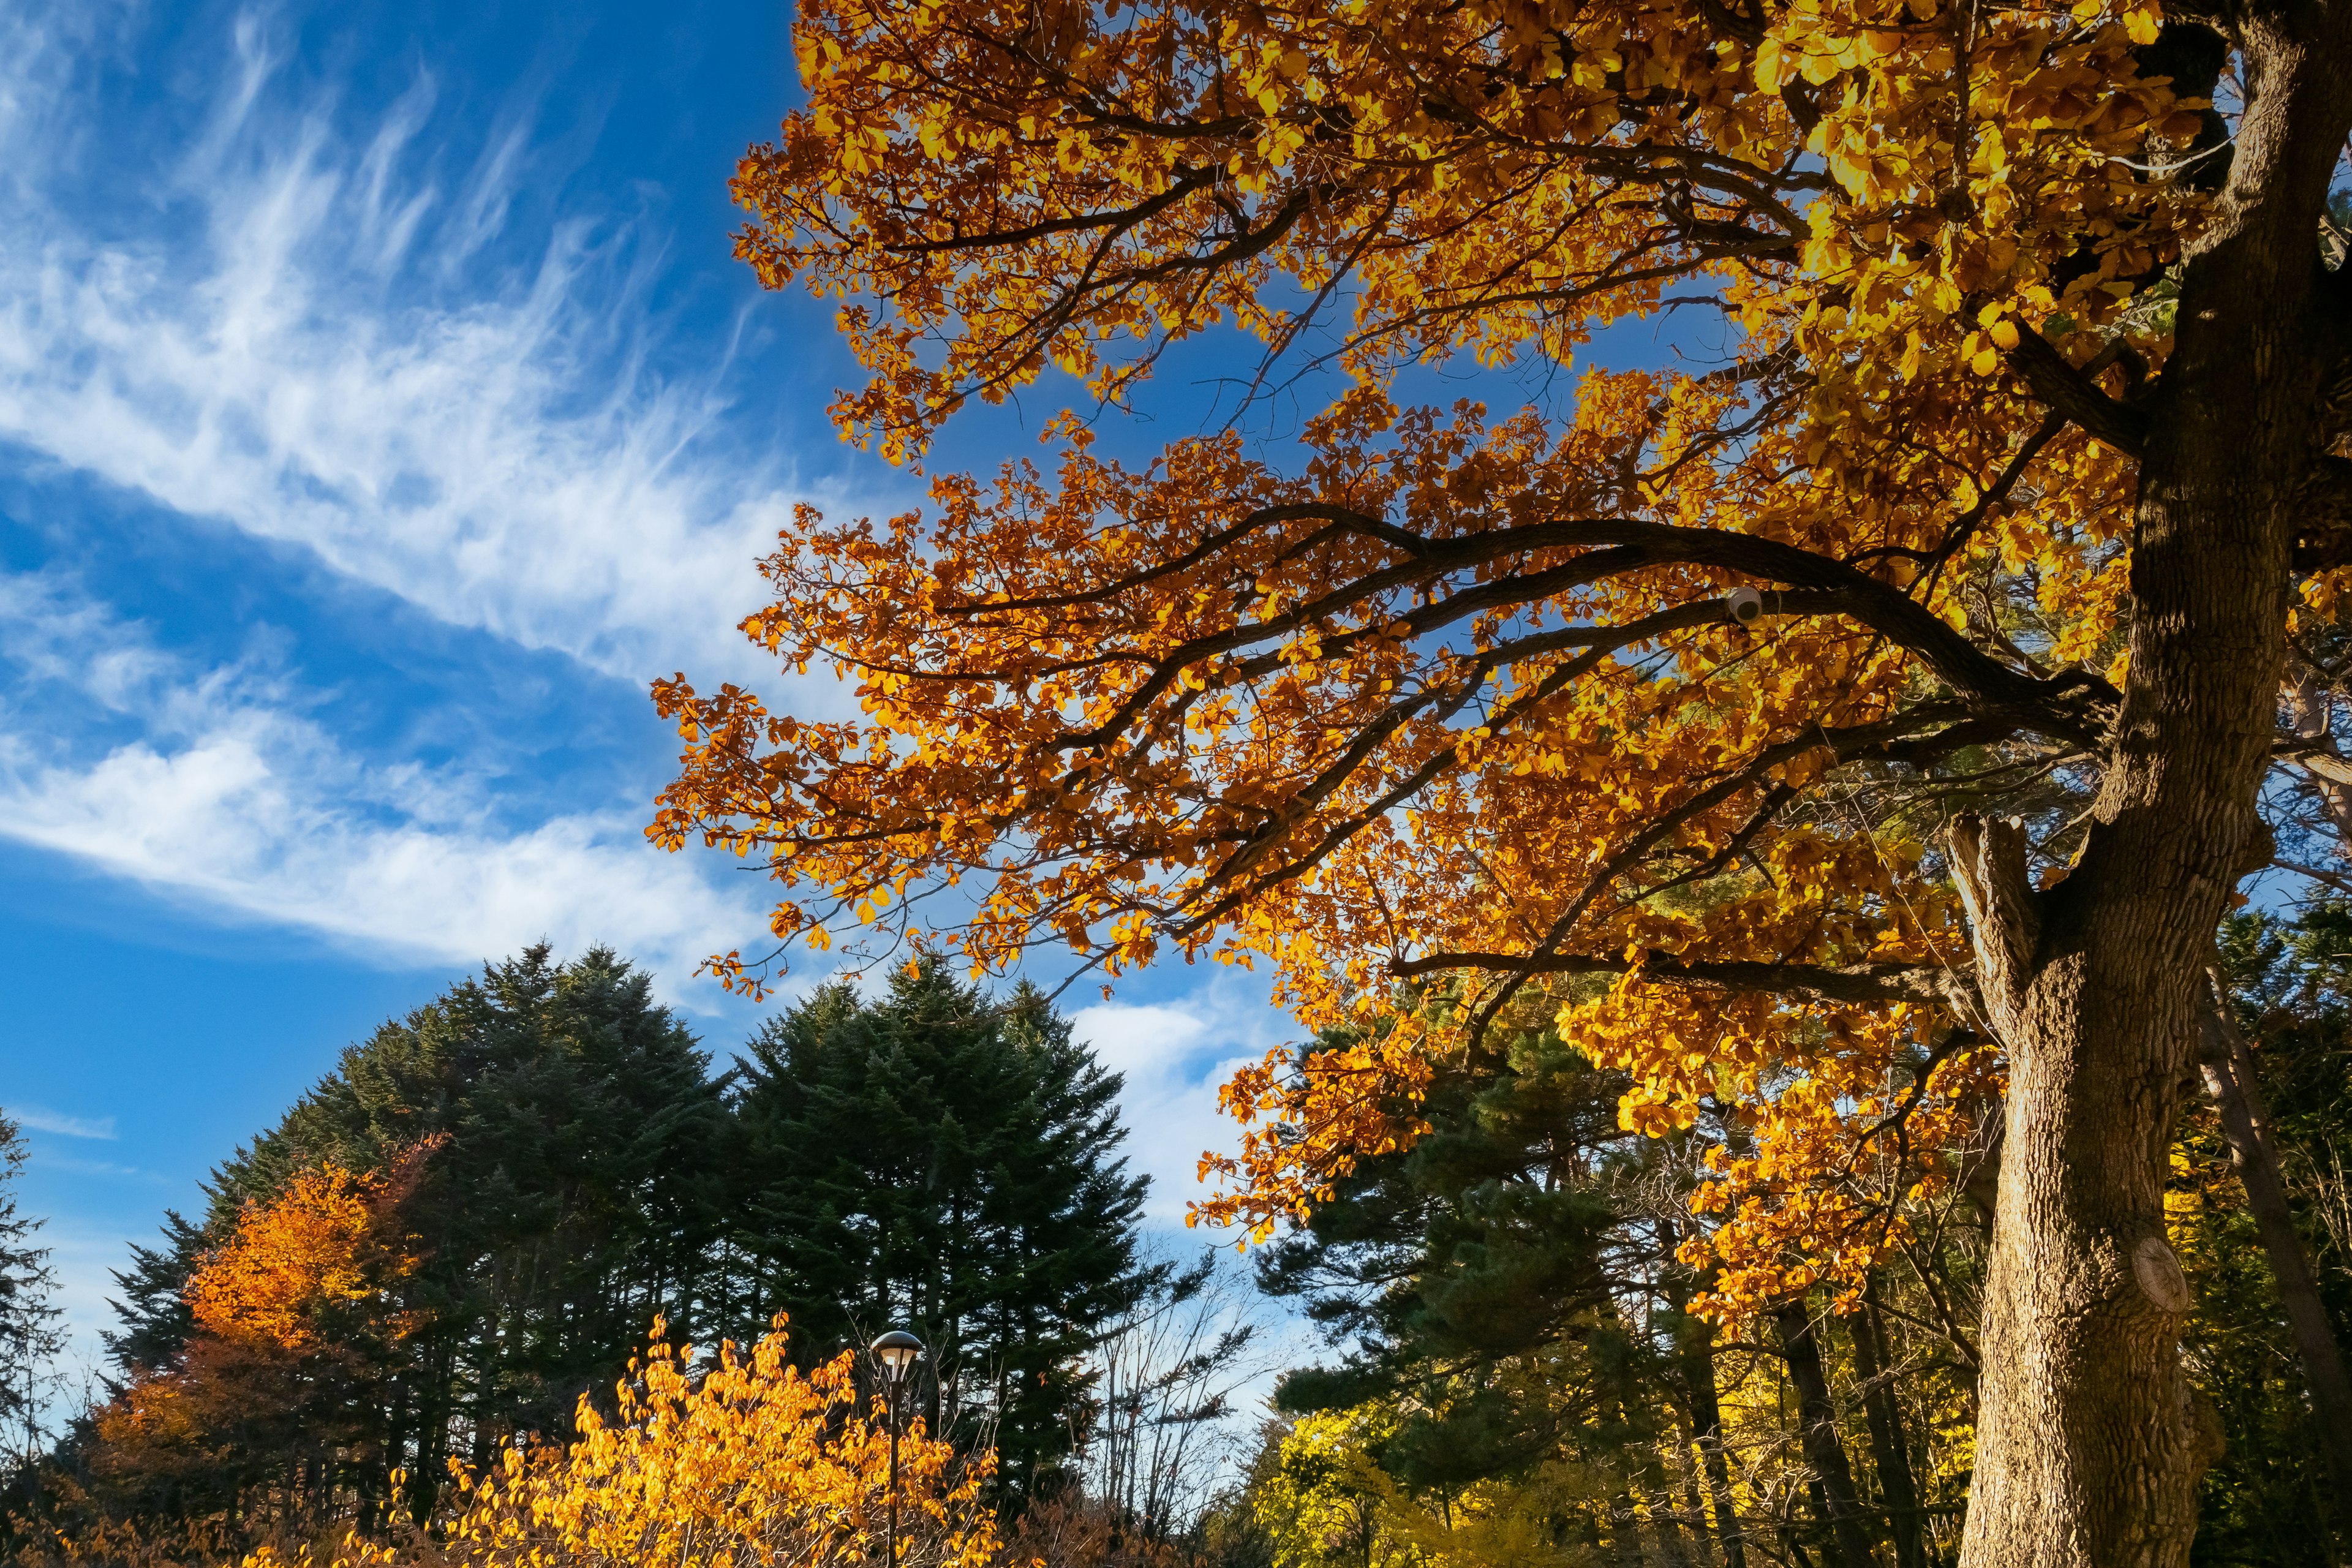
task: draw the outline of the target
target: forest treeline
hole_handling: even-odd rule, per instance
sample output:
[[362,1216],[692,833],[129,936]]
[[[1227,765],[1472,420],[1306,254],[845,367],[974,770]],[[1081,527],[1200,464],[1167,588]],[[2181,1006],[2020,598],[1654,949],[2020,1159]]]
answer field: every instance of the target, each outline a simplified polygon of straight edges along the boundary
[[1114,1101],[1118,1086],[1032,990],[995,1004],[925,963],[867,1003],[835,986],[774,1017],[723,1073],[629,963],[601,949],[562,964],[537,947],[377,1029],[284,1115],[215,1170],[201,1214],[175,1215],[120,1275],[109,1396],[47,1458],[44,1507],[68,1519],[184,1528],[228,1546],[300,1521],[425,1514],[452,1460],[479,1468],[507,1443],[568,1435],[582,1394],[604,1396],[657,1320],[676,1342],[756,1342],[782,1313],[804,1368],[894,1323],[912,1327],[931,1348],[933,1426],[995,1447],[1008,1496],[1050,1488],[1083,1404],[1073,1369],[1103,1324],[1143,1302],[1162,1280],[1136,1251],[1143,1181],[1124,1172]]
[[[1655,1136],[1625,1126],[1626,1075],[1597,1068],[1551,1026],[1496,1031],[1428,1085],[1411,1148],[1366,1160],[1255,1258],[1254,1289],[1319,1330],[1325,1349],[1276,1376],[1232,1267],[1154,1260],[1139,1228],[1145,1184],[1119,1159],[1118,1086],[1033,989],[995,1001],[926,962],[866,997],[836,985],[774,1016],[722,1072],[628,963],[604,950],[562,963],[536,948],[383,1026],[212,1176],[201,1214],[178,1216],[121,1271],[107,1384],[52,1444],[20,1453],[9,1487],[9,1547],[16,1562],[216,1562],[334,1537],[486,1528],[450,1510],[524,1507],[451,1488],[451,1474],[496,1475],[505,1452],[585,1444],[583,1419],[664,1442],[646,1400],[702,1419],[802,1431],[765,1488],[850,1487],[879,1451],[865,1421],[875,1370],[853,1353],[881,1326],[908,1324],[933,1351],[901,1411],[930,1467],[936,1562],[1010,1552],[1052,1564],[1188,1563],[1231,1568],[1923,1568],[1952,1563],[1970,1472],[1988,1215],[1980,1170],[1910,1205],[1863,1289],[1800,1289],[1731,1328],[1692,1310],[1708,1288],[1711,1155],[1747,1136],[1733,1115]],[[2200,1105],[2180,1128],[2168,1205],[2172,1242],[2195,1288],[2190,1367],[2226,1437],[2206,1485],[2197,1561],[2305,1565],[2341,1562],[2342,1536],[2295,1346],[2215,1111]],[[2339,1341],[2352,1329],[2351,908],[2321,906],[2292,922],[2244,914],[2224,934],[2239,1021],[2255,1049],[2294,1215]],[[26,1325],[40,1264],[19,1218],[5,1263]],[[611,1427],[593,1486],[565,1471],[530,1485],[612,1493]],[[634,1363],[659,1321],[670,1349]],[[745,1348],[732,1371],[711,1359],[722,1341]]]

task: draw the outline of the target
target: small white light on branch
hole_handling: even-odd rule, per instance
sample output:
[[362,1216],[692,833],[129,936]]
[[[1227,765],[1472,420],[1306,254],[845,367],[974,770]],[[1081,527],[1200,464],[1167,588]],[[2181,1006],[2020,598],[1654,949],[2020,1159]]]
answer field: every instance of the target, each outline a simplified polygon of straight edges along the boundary
[[1731,591],[1725,602],[1730,619],[1743,626],[1752,626],[1760,618],[1764,611],[1762,596],[1759,591],[1751,587],[1743,586]]

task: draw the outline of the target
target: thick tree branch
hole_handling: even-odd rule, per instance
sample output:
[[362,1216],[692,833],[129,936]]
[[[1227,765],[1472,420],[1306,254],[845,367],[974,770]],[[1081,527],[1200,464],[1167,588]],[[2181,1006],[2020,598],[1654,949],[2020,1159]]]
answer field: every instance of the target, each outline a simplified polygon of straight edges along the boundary
[[1842,1003],[1906,1002],[1971,1009],[1976,1005],[1972,977],[1968,972],[1933,965],[1868,963],[1838,966],[1754,961],[1694,961],[1652,950],[1636,956],[1556,953],[1538,958],[1488,952],[1440,952],[1391,963],[1389,973],[1402,979],[1460,970],[1539,974],[1621,974],[1635,972],[1658,983],[1720,992],[1788,994]]
[[[1796,587],[1767,605],[1780,615],[1843,615],[1920,656],[1938,678],[1979,709],[2011,717],[2021,726],[2083,742],[2099,739],[2114,693],[2097,678],[2076,673],[2044,681],[2013,668],[1980,650],[1937,616],[1902,592],[1843,562],[1782,542],[1742,533],[1622,519],[1558,520],[1444,537],[1416,534],[1374,516],[1336,504],[1304,502],[1255,510],[1183,554],[1192,563],[1215,553],[1210,540],[1235,542],[1278,521],[1322,519],[1338,530],[1380,539],[1407,553],[1407,561],[1358,578],[1276,616],[1235,625],[1148,657],[1155,671],[1110,720],[1060,742],[1067,748],[1100,745],[1175,681],[1184,667],[1355,610],[1370,598],[1518,555],[1561,550],[1587,551],[1556,566],[1496,577],[1384,623],[1385,635],[1420,636],[1476,614],[1538,600],[1648,567],[1673,564],[1710,566]],[[1099,601],[1122,585],[1107,585],[1080,595],[1040,596],[956,606],[949,613],[978,617]],[[1122,584],[1130,587],[1168,569],[1157,566]]]
[[2030,326],[2019,321],[2019,342],[2008,357],[2042,403],[2094,437],[2136,458],[2143,454],[2147,435],[2147,418],[2141,412],[2109,396],[2088,376],[2070,363],[2049,341]]

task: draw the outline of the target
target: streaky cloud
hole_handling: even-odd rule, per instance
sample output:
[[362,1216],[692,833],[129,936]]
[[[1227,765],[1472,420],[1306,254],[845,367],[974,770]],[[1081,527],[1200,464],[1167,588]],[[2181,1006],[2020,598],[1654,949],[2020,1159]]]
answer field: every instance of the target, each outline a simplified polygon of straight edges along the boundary
[[[650,963],[668,997],[706,1011],[716,1005],[715,987],[689,981],[698,961],[761,928],[755,904],[646,842],[634,811],[577,811],[516,826],[501,823],[496,771],[466,763],[376,763],[345,746],[313,716],[321,698],[268,668],[191,666],[56,577],[0,574],[0,666],[13,666],[5,739],[0,739],[0,837],[69,857],[82,865],[229,916],[308,931],[372,963],[472,963],[545,938],[567,952],[606,942]],[[26,694],[40,686],[68,688],[63,721],[47,722]],[[129,737],[93,745],[86,738],[106,716],[131,725]]]
[[112,1141],[117,1138],[116,1118],[110,1115],[94,1118],[73,1116],[35,1104],[21,1103],[0,1108],[9,1119],[27,1129],[71,1138],[98,1141]]
[[441,93],[427,69],[367,124],[322,89],[297,90],[265,13],[236,19],[198,131],[156,195],[143,171],[96,154],[89,128],[107,109],[90,76],[65,63],[85,36],[18,19],[0,87],[0,226],[39,241],[0,251],[0,438],[172,510],[309,549],[338,572],[395,594],[439,619],[575,658],[633,680],[686,667],[737,677],[759,668],[730,627],[761,600],[753,565],[803,488],[770,428],[750,436],[730,416],[725,349],[685,375],[656,369],[667,349],[649,299],[663,241],[621,215],[572,213],[519,240],[518,193],[552,178],[526,107],[499,118],[470,152],[436,115]]

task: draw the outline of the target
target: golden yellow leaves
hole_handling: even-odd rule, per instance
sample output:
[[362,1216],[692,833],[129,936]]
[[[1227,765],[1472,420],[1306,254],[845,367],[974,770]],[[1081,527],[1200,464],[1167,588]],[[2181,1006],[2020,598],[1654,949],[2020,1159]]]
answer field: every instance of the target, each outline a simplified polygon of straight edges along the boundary
[[[616,1387],[617,1418],[606,1419],[584,1394],[577,1409],[577,1438],[565,1448],[508,1448],[499,1462],[479,1476],[458,1470],[460,1504],[419,1561],[478,1568],[557,1568],[560,1564],[665,1565],[721,1563],[766,1568],[863,1568],[879,1555],[885,1508],[896,1500],[899,1568],[984,1568],[1000,1555],[993,1515],[980,1495],[992,1469],[992,1454],[962,1455],[912,1419],[902,1435],[894,1493],[887,1428],[881,1408],[862,1409],[848,1352],[803,1374],[791,1363],[782,1323],[747,1352],[724,1344],[714,1365],[698,1370],[688,1347],[667,1345],[656,1323],[654,1342]],[[323,1568],[394,1568],[410,1558],[399,1546],[365,1543],[354,1534]],[[267,1552],[247,1560],[246,1568],[276,1568]]]
[[1252,1240],[1265,1241],[1285,1218],[1298,1218],[1332,1194],[1333,1184],[1354,1169],[1357,1161],[1404,1148],[1428,1130],[1416,1110],[1431,1080],[1433,1058],[1421,1019],[1408,1016],[1386,1017],[1353,1039],[1297,1053],[1277,1048],[1255,1066],[1241,1068],[1220,1090],[1220,1104],[1244,1130],[1240,1154],[1202,1153],[1198,1174],[1222,1178],[1226,1189],[1191,1208],[1187,1223],[1242,1228]]
[[363,1297],[369,1289],[362,1252],[375,1227],[375,1216],[363,1183],[338,1166],[329,1164],[298,1174],[287,1192],[270,1202],[249,1204],[230,1243],[210,1253],[189,1280],[185,1295],[199,1324],[224,1339],[255,1335],[290,1349],[316,1342],[315,1312],[320,1306]]
[[[2173,124],[2165,92],[2135,80],[2128,52],[2156,24],[2150,8],[2035,5],[1987,14],[1965,27],[1937,0],[1807,0],[1780,9],[1751,48],[1678,7],[1274,6],[1199,11],[1146,4],[1092,17],[1075,3],[1017,17],[984,5],[828,0],[804,8],[794,33],[812,107],[742,163],[734,191],[755,219],[739,243],[765,282],[871,300],[845,310],[844,329],[873,379],[837,405],[847,427],[898,457],[916,454],[931,426],[972,391],[992,399],[1055,363],[1114,400],[1150,363],[1105,357],[1112,338],[1179,338],[1223,321],[1280,344],[1300,323],[1263,288],[1278,273],[1312,295],[1343,275],[1357,280],[1351,372],[1377,379],[1400,355],[1465,350],[1496,362],[1531,345],[1558,359],[1595,322],[1652,307],[1664,277],[1716,278],[1731,300],[1763,306],[1791,280],[1780,263],[1795,243],[1816,275],[1863,284],[1885,252],[1852,236],[1892,225],[1942,253],[1939,274],[1966,294],[2032,283],[2067,255],[2087,218],[2126,204],[2160,254],[2168,223],[2115,157],[2137,155],[2150,126]],[[1712,242],[1680,241],[1642,207],[1645,163],[1705,192]],[[1722,248],[1730,227],[1759,223],[1753,249]],[[1818,158],[1831,184],[1789,172],[1804,156]]]
[[[1960,953],[1948,900],[1920,868],[1924,819],[1851,811],[1857,788],[1916,784],[1970,701],[1859,602],[1887,594],[2022,679],[2117,668],[2132,466],[2075,433],[2051,434],[2011,366],[2033,332],[2088,374],[2163,359],[2161,323],[2127,310],[2200,222],[2200,197],[2142,171],[2196,125],[2192,107],[2137,70],[2157,12],[2105,0],[1965,8],[1942,0],[1788,0],[1752,26],[1697,0],[1600,0],[1013,7],[973,0],[809,0],[795,26],[811,107],[738,170],[742,254],[767,281],[834,296],[866,380],[835,405],[845,432],[908,458],[964,397],[999,398],[1055,364],[1117,405],[1176,339],[1229,327],[1274,353],[1328,324],[1345,384],[1280,469],[1234,435],[1176,442],[1141,470],[1100,458],[1064,418],[1057,467],[935,479],[929,513],[840,527],[802,513],[765,566],[778,598],[744,629],[790,668],[827,667],[856,685],[856,721],[794,722],[740,692],[656,685],[687,748],[653,832],[762,858],[781,885],[773,931],[823,944],[834,931],[952,942],[984,970],[1059,940],[1118,971],[1172,952],[1271,962],[1279,1000],[1329,1039],[1238,1077],[1226,1100],[1247,1131],[1210,1215],[1262,1230],[1312,1200],[1359,1154],[1411,1138],[1427,1067],[1515,986],[1642,969],[1561,1025],[1636,1079],[1626,1124],[1665,1133],[1728,1105],[1760,1142],[1721,1173],[1734,1271],[1818,1246],[1848,1258],[1934,1162],[1879,1159],[1869,1111],[1954,1022],[1925,1005],[1802,995],[1760,975],[1793,965],[1942,964]],[[1566,417],[1398,408],[1386,393],[1401,366],[1454,360],[1564,369],[1601,326],[1673,300],[1724,315],[1724,364],[1698,374],[1585,375]],[[1905,1111],[1929,1142],[1958,1125],[1960,1088],[1932,1087]],[[913,923],[912,891],[946,882],[970,900],[950,933]],[[1772,596],[1774,613],[1734,626],[1722,596],[1743,586]],[[1466,973],[1457,1008],[1394,983]],[[1711,991],[1659,978],[1705,966],[1752,978]],[[2028,766],[1996,736],[1986,767]]]

